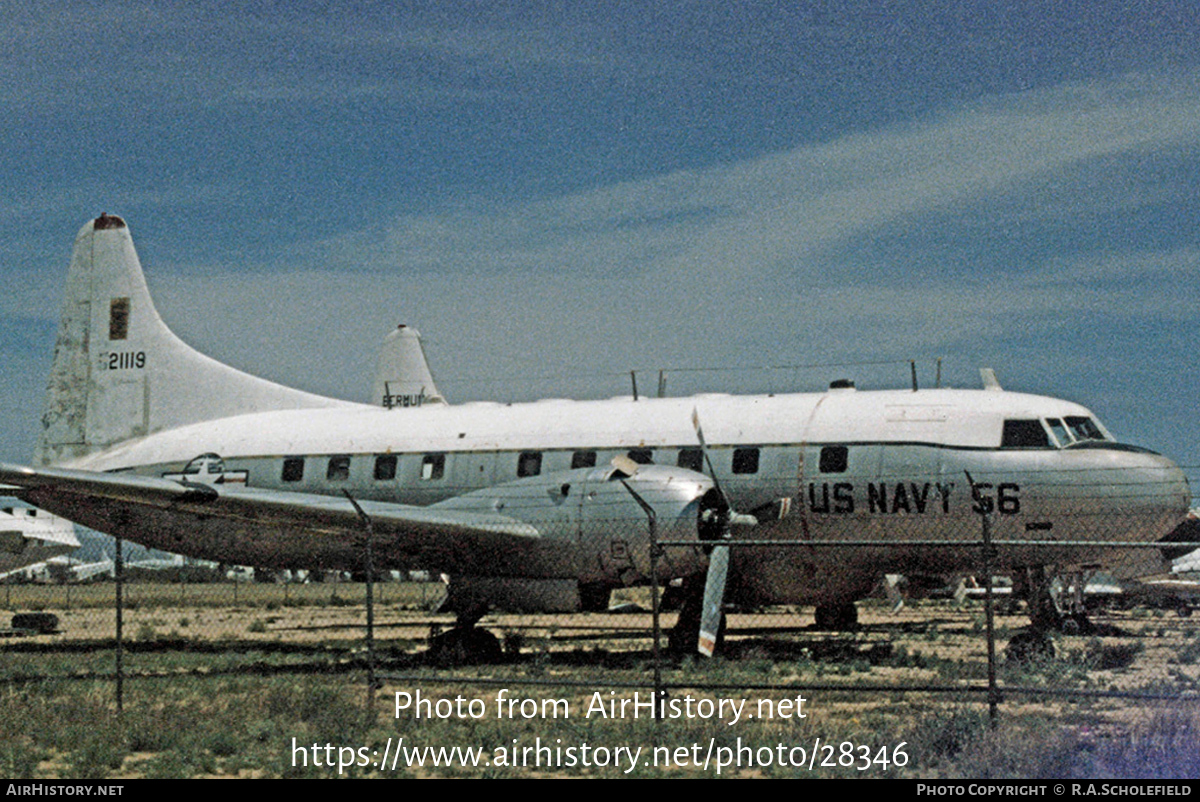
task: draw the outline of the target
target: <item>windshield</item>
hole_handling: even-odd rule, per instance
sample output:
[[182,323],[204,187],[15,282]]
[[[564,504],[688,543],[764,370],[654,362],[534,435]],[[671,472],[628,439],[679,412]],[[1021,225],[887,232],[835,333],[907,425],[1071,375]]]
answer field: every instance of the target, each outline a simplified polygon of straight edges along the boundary
[[1064,446],[1071,443],[1072,439],[1066,426],[1061,419],[1055,418],[1049,418],[1045,422],[1060,446]]
[[1076,442],[1090,440],[1104,440],[1106,439],[1100,429],[1092,419],[1087,417],[1075,417],[1069,416],[1065,418],[1065,422]]
[[1062,419],[1056,418],[1049,418],[1045,421],[1050,431],[1061,446],[1065,447],[1091,441],[1108,441],[1103,432],[1092,418],[1083,416],[1068,416]]

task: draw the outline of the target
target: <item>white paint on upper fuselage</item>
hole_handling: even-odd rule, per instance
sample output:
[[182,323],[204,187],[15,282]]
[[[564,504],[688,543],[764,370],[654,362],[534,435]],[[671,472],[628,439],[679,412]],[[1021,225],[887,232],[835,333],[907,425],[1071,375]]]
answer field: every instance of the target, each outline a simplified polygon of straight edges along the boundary
[[697,444],[691,412],[697,410],[707,442],[715,446],[820,443],[917,442],[969,448],[998,448],[1004,419],[1093,416],[1086,408],[1068,401],[1021,393],[939,389],[916,391],[869,391],[835,390],[823,393],[735,396],[709,394],[684,398],[575,401],[557,399],[517,404],[482,402],[394,411],[368,406],[255,413],[189,425],[137,439],[65,465],[97,471],[184,462],[205,451],[229,458],[252,456],[387,453],[679,447]]

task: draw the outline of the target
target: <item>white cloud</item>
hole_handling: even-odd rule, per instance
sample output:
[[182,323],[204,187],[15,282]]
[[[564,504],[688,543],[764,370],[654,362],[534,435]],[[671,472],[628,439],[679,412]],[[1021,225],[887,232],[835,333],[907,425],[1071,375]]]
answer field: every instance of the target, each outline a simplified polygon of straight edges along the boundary
[[[401,217],[370,230],[350,233],[321,244],[322,258],[346,267],[487,273],[499,270],[562,271],[650,276],[660,284],[715,283],[722,287],[779,273],[813,276],[829,254],[882,226],[920,225],[931,215],[1029,193],[1087,193],[1087,181],[1104,179],[1076,168],[1116,156],[1134,160],[1147,153],[1193,148],[1200,143],[1200,74],[1172,77],[1130,76],[1094,86],[1070,86],[1003,97],[920,123],[855,135],[739,163],[698,171],[686,171],[603,187],[571,195],[512,205],[477,203],[468,208]],[[1168,190],[1150,185],[1134,197],[1159,198]]]
[[[627,368],[796,364],[932,355],[953,349],[985,353],[995,339],[1066,331],[1056,358],[1094,346],[1096,334],[1081,324],[1091,320],[1193,319],[1196,249],[1134,243],[1118,252],[1069,251],[1011,274],[1000,290],[990,276],[913,277],[873,265],[869,272],[856,265],[854,250],[881,230],[974,224],[992,207],[1012,208],[1023,197],[1068,197],[1084,211],[1115,201],[1129,206],[1189,189],[1169,183],[1139,185],[1117,195],[1089,192],[1096,162],[1136,160],[1148,154],[1193,152],[1200,138],[1200,75],[1168,77],[1131,76],[1090,88],[1073,86],[999,98],[915,124],[850,136],[734,164],[619,183],[561,197],[514,203],[476,201],[453,209],[397,217],[296,249],[282,259],[293,271],[246,273],[246,265],[209,265],[202,275],[173,270],[160,253],[148,276],[165,319],[200,349],[253,373],[327,394],[363,398],[382,336],[400,321],[415,325],[428,337],[436,375],[452,397],[529,398],[547,394],[600,395],[627,392]],[[504,385],[468,384],[463,377],[513,379]],[[539,376],[585,377],[577,381],[534,382]],[[1042,206],[1020,206],[1035,218]],[[1044,205],[1059,216],[1062,205]]]

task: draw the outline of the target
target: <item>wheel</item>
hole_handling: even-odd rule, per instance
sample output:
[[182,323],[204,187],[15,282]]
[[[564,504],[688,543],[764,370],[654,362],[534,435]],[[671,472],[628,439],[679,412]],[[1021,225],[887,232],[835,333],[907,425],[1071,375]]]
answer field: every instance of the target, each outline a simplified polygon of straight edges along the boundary
[[427,654],[429,660],[439,667],[450,667],[462,665],[483,664],[499,662],[502,655],[500,642],[493,634],[483,629],[472,626],[453,628],[432,638]]
[[817,629],[835,631],[845,631],[857,628],[857,609],[854,603],[845,603],[817,605],[814,612],[814,619]]
[[59,620],[57,616],[51,613],[38,612],[18,613],[13,615],[11,625],[13,629],[39,633],[44,634],[53,633],[58,630]]
[[1013,636],[1010,640],[1006,650],[1007,659],[1017,663],[1025,663],[1053,659],[1055,655],[1055,648],[1053,642],[1045,633],[1037,631],[1026,631]]

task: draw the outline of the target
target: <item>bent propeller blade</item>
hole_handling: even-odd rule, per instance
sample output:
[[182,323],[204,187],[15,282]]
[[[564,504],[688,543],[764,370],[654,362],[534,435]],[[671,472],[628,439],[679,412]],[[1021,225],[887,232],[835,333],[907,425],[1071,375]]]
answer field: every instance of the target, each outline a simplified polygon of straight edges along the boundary
[[710,559],[706,579],[698,646],[698,652],[707,657],[713,657],[720,625],[729,560],[729,546],[714,546]]

